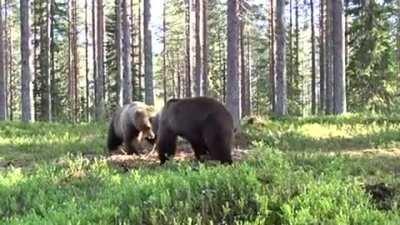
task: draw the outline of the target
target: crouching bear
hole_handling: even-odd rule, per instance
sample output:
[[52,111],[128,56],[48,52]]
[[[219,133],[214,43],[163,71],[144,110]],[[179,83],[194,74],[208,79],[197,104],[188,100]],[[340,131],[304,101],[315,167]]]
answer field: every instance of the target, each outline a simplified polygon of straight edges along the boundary
[[141,102],[133,102],[126,105],[114,112],[109,127],[108,137],[107,144],[109,152],[117,150],[120,145],[124,144],[128,154],[139,154],[137,147],[143,138],[154,139],[155,137],[152,128],[150,120],[152,108]]
[[203,97],[195,97],[197,98],[175,99],[169,100],[164,107],[158,117],[153,118],[153,124],[158,125],[157,130],[157,148],[161,165],[168,159],[175,154],[177,135],[185,138],[191,145],[194,151],[196,159],[201,160],[202,156],[206,155],[212,160],[217,160],[223,163],[232,163],[232,159],[231,152],[233,137],[234,126],[232,117],[228,110],[219,102],[211,98]]

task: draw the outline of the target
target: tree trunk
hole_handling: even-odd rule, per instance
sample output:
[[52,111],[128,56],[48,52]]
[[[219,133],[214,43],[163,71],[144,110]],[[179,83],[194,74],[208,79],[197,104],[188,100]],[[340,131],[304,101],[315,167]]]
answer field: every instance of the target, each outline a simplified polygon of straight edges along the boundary
[[299,0],[295,0],[295,33],[294,31],[295,39],[294,43],[295,47],[295,49],[294,56],[295,54],[294,64],[294,68],[292,68],[293,75],[292,76],[292,92],[295,101],[301,102],[301,99],[299,95],[300,84],[301,80],[300,73],[300,35],[299,18],[300,20],[299,11]]
[[239,128],[240,122],[240,90],[238,68],[239,31],[240,24],[239,23],[239,0],[231,0],[227,2],[227,40],[227,71],[228,69],[227,78],[227,94],[226,105],[229,111],[231,112],[234,122],[236,128]]
[[246,102],[245,114],[249,116],[251,115],[251,79],[252,67],[252,63],[250,45],[250,31],[248,31],[247,36],[247,66],[246,85],[246,97],[244,101]]
[[145,78],[145,103],[149,105],[154,105],[154,99],[153,78],[153,74],[152,51],[152,36],[150,26],[150,0],[142,0],[144,1],[143,20],[143,25],[144,33],[143,31],[144,47],[144,56]]
[[51,5],[48,0],[45,5],[46,5],[44,13],[44,18],[42,18],[41,30],[40,41],[40,53],[39,57],[40,61],[40,84],[41,88],[40,93],[41,98],[40,107],[40,115],[39,119],[45,121],[51,121],[51,101],[50,84],[51,86],[50,79],[50,59],[49,55],[50,45],[50,24],[51,14],[50,7]]
[[196,96],[200,96],[202,69],[201,55],[200,28],[200,0],[191,0],[190,7],[190,63],[191,85],[192,93]]
[[6,120],[7,114],[6,116],[7,105],[6,90],[7,82],[6,75],[4,69],[5,68],[4,61],[4,39],[5,41],[3,34],[4,34],[3,15],[3,10],[1,9],[3,6],[2,1],[0,0],[0,51],[0,121],[2,120]]
[[4,40],[4,64],[5,88],[5,92],[6,110],[5,108],[6,114],[6,118],[10,119],[9,116],[9,110],[8,112],[9,106],[9,100],[8,102],[9,96],[9,91],[8,82],[10,74],[9,66],[9,59],[10,55],[8,49],[9,51],[9,40],[8,35],[9,37],[8,26],[9,28],[8,21],[8,6],[9,4],[7,0],[5,0],[4,5],[4,22],[3,27],[4,33],[4,37],[3,42]]
[[92,110],[91,109],[91,113],[96,120],[97,120],[97,101],[98,97],[97,90],[97,64],[97,48],[96,41],[97,43],[96,32],[97,32],[96,25],[96,18],[97,16],[96,11],[97,7],[96,2],[98,0],[92,0],[92,48],[92,53],[93,73],[94,93],[93,99],[94,101],[94,106]]
[[115,27],[116,25],[115,32],[115,51],[116,69],[117,77],[116,75],[117,93],[117,103],[120,108],[123,104],[123,85],[124,85],[122,69],[122,58],[121,54],[122,50],[121,31],[121,8],[122,10],[121,4],[122,6],[121,1],[125,1],[123,0],[115,0],[115,8],[116,18]]
[[325,30],[324,21],[324,5],[325,0],[321,0],[320,3],[320,19],[319,23],[320,29],[320,35],[319,39],[320,43],[319,58],[320,80],[319,78],[320,84],[320,112],[324,112],[325,106],[324,108],[325,102],[325,52],[325,46],[324,48],[325,33],[324,28]]
[[132,81],[130,53],[131,52],[130,33],[129,15],[128,11],[129,7],[128,0],[122,0],[122,22],[123,40],[122,44],[123,46],[122,50],[123,72],[123,103],[126,104],[130,103],[132,100]]
[[96,120],[103,120],[105,112],[104,91],[104,52],[103,45],[104,23],[103,4],[103,0],[97,0],[97,52],[96,50],[97,56],[97,62],[98,60],[96,79],[96,95],[95,97],[96,101],[95,110]]
[[[90,112],[89,114],[90,106],[90,96],[89,81],[90,83],[89,74],[89,37],[88,18],[88,0],[85,0],[85,89],[86,93],[85,100],[86,98],[85,105],[85,111],[86,121],[89,122],[90,120]],[[55,0],[51,0],[53,1]]]
[[205,96],[207,96],[208,88],[208,23],[207,25],[208,17],[208,0],[201,0],[201,9],[200,14],[201,22],[200,20],[201,27],[200,25],[201,31],[201,55],[202,57],[201,62],[202,70],[201,68],[202,73],[201,78],[201,91],[200,95]]
[[191,81],[192,73],[191,60],[192,62],[191,55],[191,46],[190,35],[191,33],[190,28],[191,28],[190,24],[191,10],[190,12],[191,4],[191,0],[185,0],[186,7],[185,14],[185,42],[186,56],[185,63],[186,61],[185,70],[185,97],[190,97],[192,96],[191,91]]
[[286,43],[285,38],[286,38],[284,13],[285,11],[285,1],[277,1],[276,10],[276,62],[275,66],[276,78],[276,101],[275,114],[279,116],[283,116],[287,114],[287,89],[285,67],[286,56],[285,53]]
[[166,105],[167,101],[167,81],[166,83],[167,78],[166,67],[166,0],[164,0],[163,5],[163,37],[162,42],[163,40],[163,53],[162,51],[163,59],[163,65],[162,69],[163,73],[163,95],[164,105]]
[[311,14],[311,34],[312,54],[312,66],[311,73],[312,81],[312,85],[311,89],[312,93],[311,97],[312,99],[312,104],[311,106],[312,110],[312,114],[315,115],[317,110],[317,104],[316,85],[316,56],[315,37],[314,17],[314,4],[313,0],[310,0]]
[[33,111],[32,100],[33,96],[32,89],[31,63],[30,54],[31,50],[30,45],[31,34],[30,33],[30,24],[29,20],[30,12],[30,0],[20,0],[20,10],[21,32],[21,98],[22,106],[21,105],[22,112],[22,118],[21,116],[23,122],[30,122],[34,120],[33,115]]
[[245,30],[244,17],[240,22],[240,38],[239,36],[240,42],[240,77],[241,103],[241,112],[242,112],[241,116],[243,117],[248,116],[248,112],[246,110],[246,103],[247,105],[246,98],[247,89],[246,82],[246,68],[245,55],[244,36],[244,28]]
[[333,44],[333,63],[334,85],[334,114],[342,114],[346,112],[346,99],[345,66],[345,34],[344,13],[343,0],[333,0],[332,3],[333,25],[332,29],[333,35],[332,34]]
[[275,5],[274,7],[275,0],[270,0],[270,33],[271,37],[270,56],[270,68],[269,74],[270,92],[271,110],[275,112],[275,97],[276,99],[275,90],[275,20],[274,22],[275,15],[274,11]]
[[138,98],[141,100],[143,100],[142,92],[142,88],[143,68],[143,49],[142,40],[143,36],[142,15],[142,9],[141,4],[142,6],[142,0],[139,0],[138,3],[138,25],[139,29],[138,30],[139,34],[138,41],[138,83]]
[[326,1],[326,10],[325,41],[325,57],[326,61],[325,63],[326,69],[325,67],[326,74],[325,72],[326,87],[325,98],[326,104],[325,108],[326,114],[330,114],[333,113],[334,104],[333,101],[333,87],[334,83],[333,74],[333,70],[332,66],[333,62],[333,51],[332,46],[333,48],[332,38],[333,34],[332,33],[332,1]]

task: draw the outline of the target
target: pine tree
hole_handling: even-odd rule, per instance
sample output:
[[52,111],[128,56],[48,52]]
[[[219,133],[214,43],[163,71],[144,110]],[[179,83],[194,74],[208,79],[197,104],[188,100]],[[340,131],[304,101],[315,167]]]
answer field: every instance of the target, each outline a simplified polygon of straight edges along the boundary
[[276,53],[275,51],[276,57],[275,69],[276,77],[276,99],[275,114],[279,116],[283,116],[287,114],[287,89],[285,68],[286,58],[285,54],[286,42],[285,38],[286,34],[285,29],[285,21],[284,17],[285,7],[285,1],[277,1],[276,8],[276,25],[275,29],[276,39]]
[[227,2],[227,50],[227,88],[226,105],[233,117],[235,127],[239,127],[240,117],[240,99],[239,76],[238,62],[239,28],[239,0],[232,0]]

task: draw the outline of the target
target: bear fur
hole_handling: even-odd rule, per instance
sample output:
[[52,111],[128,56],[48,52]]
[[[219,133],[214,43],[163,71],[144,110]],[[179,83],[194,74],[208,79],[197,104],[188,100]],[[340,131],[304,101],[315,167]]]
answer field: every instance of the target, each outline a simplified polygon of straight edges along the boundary
[[152,116],[152,107],[149,106],[141,102],[134,102],[124,105],[123,107],[116,110],[113,115],[109,127],[107,145],[109,152],[117,150],[119,146],[124,145],[128,154],[139,154],[138,149],[139,144],[143,138],[154,139],[155,137],[150,120]]
[[184,138],[190,143],[194,151],[196,159],[200,160],[205,156],[212,160],[217,160],[223,163],[232,163],[232,158],[231,154],[234,131],[234,126],[233,119],[230,113],[223,104],[212,98],[206,97],[194,97],[196,98],[176,99],[172,99],[168,101],[157,118],[153,118],[153,124],[157,124],[157,148],[161,165],[164,164],[167,159],[175,154],[177,136]]

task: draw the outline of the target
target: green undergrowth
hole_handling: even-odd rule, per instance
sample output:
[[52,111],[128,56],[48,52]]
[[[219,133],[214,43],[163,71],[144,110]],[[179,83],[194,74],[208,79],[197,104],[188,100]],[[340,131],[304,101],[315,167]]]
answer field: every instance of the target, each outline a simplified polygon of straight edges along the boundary
[[[252,125],[245,125],[244,130],[253,141],[249,158],[244,161],[236,162],[231,166],[222,166],[209,163],[183,162],[172,161],[163,166],[144,166],[139,169],[123,172],[109,165],[101,154],[104,147],[105,125],[71,125],[55,124],[27,125],[7,123],[7,131],[0,130],[0,156],[4,160],[21,160],[19,155],[26,154],[24,160],[32,162],[29,167],[18,168],[11,166],[0,168],[0,224],[7,224],[213,224],[288,224],[336,224],[394,224],[400,224],[400,161],[398,157],[365,155],[355,156],[339,154],[347,149],[380,148],[396,148],[399,136],[382,134],[388,132],[395,132],[399,125],[381,118],[373,121],[356,118],[326,118],[305,119],[258,120]],[[392,190],[392,195],[385,200],[385,208],[365,190],[366,185],[383,183]],[[336,137],[348,139],[342,150],[327,144]],[[51,145],[49,132],[56,136],[59,144]],[[368,144],[358,141],[357,136],[363,136]],[[4,153],[5,148],[15,149],[14,153]],[[89,159],[85,153],[98,155]],[[12,144],[13,138],[22,139]],[[37,151],[40,157],[31,156]],[[324,154],[333,149],[333,154]],[[57,152],[49,156],[47,154],[53,151]],[[65,133],[71,137],[66,139]]]

